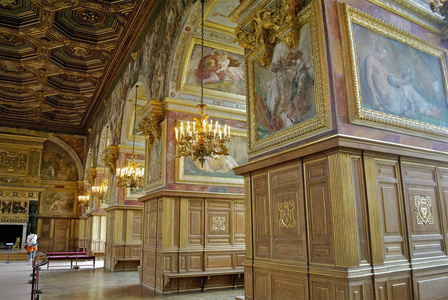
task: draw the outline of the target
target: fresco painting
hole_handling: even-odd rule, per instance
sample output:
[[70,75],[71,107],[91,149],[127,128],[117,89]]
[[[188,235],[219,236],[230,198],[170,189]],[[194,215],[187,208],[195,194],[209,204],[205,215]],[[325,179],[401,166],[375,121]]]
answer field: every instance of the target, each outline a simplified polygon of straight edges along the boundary
[[203,167],[199,161],[193,161],[191,157],[184,157],[184,176],[218,177],[223,178],[242,178],[242,177],[234,174],[233,168],[248,162],[247,147],[247,137],[243,136],[232,136],[231,140],[227,144],[229,151],[229,155],[220,155],[218,159],[207,157]]
[[205,18],[206,22],[209,22],[226,26],[232,28],[236,28],[237,24],[229,20],[228,15],[239,6],[240,2],[239,0],[218,0],[211,9]]
[[[204,89],[233,94],[245,95],[244,59],[242,55],[228,51],[211,47],[204,46],[204,57],[201,56],[201,48],[200,44],[195,44],[189,62],[185,85],[195,87],[200,87],[203,79],[204,83]],[[204,71],[202,71],[202,66],[204,66]]]
[[55,144],[50,142],[45,142],[43,147],[41,167],[41,180],[74,181],[78,180],[78,176],[75,164],[72,158],[62,148]]
[[70,214],[74,214],[74,206],[75,192],[57,191],[46,189],[42,194],[42,198],[40,202],[40,210],[39,214],[44,215],[51,215]]
[[362,108],[389,114],[408,119],[448,128],[448,111],[446,89],[446,77],[444,80],[439,58],[419,50],[406,44],[380,34],[357,24],[353,23],[353,32],[360,87]]
[[300,31],[300,39],[298,45],[295,49],[291,50],[282,42],[275,46],[272,61],[268,69],[264,68],[257,60],[254,64],[255,84],[254,96],[256,115],[257,141],[287,128],[300,124],[316,117],[316,106],[313,65],[311,48],[310,29],[309,24],[305,24]]
[[147,184],[155,183],[162,180],[164,164],[163,157],[164,157],[163,148],[163,138],[159,139],[154,139],[154,143],[148,153],[148,159],[147,157],[148,165],[148,173]]

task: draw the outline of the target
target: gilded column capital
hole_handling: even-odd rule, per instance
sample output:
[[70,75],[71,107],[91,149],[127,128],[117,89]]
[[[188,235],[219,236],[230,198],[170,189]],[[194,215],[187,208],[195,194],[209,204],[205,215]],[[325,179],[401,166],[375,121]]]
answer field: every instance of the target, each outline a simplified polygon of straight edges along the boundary
[[163,116],[162,103],[157,100],[150,100],[149,105],[149,109],[146,110],[138,125],[138,129],[143,132],[150,145],[155,139],[160,139],[162,130],[161,125],[163,120]]
[[119,153],[118,148],[117,146],[113,146],[111,145],[106,148],[103,153],[103,163],[109,168],[109,172],[114,175],[117,167],[118,153]]
[[84,193],[84,183],[85,182],[81,181],[76,182],[78,183],[78,195],[83,195]]
[[[304,5],[304,0],[296,0],[292,1],[284,0],[279,0],[260,8],[248,19],[244,22],[242,26],[237,27],[235,31],[235,35],[238,42],[241,47],[250,49],[250,51],[263,46],[260,55],[256,58],[265,68],[269,67],[271,63],[273,54],[273,48],[280,40],[285,42],[288,47],[292,49],[296,47],[299,40],[299,36],[297,26],[297,15]],[[293,29],[292,32],[287,29]]]
[[95,185],[95,180],[97,176],[97,173],[96,168],[90,167],[88,171],[88,176],[87,174],[86,179],[89,183],[91,187]]

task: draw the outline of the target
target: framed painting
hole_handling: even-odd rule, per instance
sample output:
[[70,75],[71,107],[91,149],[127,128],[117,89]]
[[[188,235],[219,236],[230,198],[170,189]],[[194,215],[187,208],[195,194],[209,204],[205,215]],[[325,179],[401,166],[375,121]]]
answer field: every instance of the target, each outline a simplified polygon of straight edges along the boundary
[[244,51],[240,48],[214,42],[204,41],[204,57],[201,56],[201,44],[199,39],[192,38],[189,43],[186,53],[183,59],[182,66],[181,77],[179,81],[180,85],[179,90],[199,94],[201,93],[201,82],[204,81],[204,95],[242,101],[245,101],[246,97],[244,66]]
[[164,120],[161,124],[162,131],[159,139],[154,138],[152,145],[146,145],[146,166],[145,166],[146,184],[144,190],[149,191],[154,189],[165,185],[166,171],[166,121]]
[[339,12],[341,16],[341,28],[347,47],[344,51],[344,59],[348,75],[347,84],[349,102],[350,122],[363,125],[437,139],[446,139],[448,135],[448,120],[447,51],[423,39],[373,17],[347,5],[339,3]]
[[68,186],[63,189],[59,188],[47,188],[42,192],[40,200],[39,211],[39,216],[74,216],[76,213],[76,204],[75,199],[77,199],[77,191],[76,187],[69,188]]
[[[298,17],[299,23],[297,28],[290,28],[288,32],[280,32],[277,38],[278,42],[273,48],[272,58],[268,67],[263,66],[260,59],[265,51],[264,46],[247,56],[248,91],[249,149],[251,154],[269,150],[273,148],[306,138],[330,129],[330,107],[328,81],[328,73],[326,67],[326,54],[320,6],[319,1],[314,1],[303,9]],[[294,32],[299,36],[296,43],[291,45],[287,40],[288,35]]]
[[232,169],[237,166],[248,162],[247,145],[247,134],[246,130],[231,128],[231,141],[226,144],[229,150],[229,155],[224,156],[220,155],[218,159],[208,158],[202,167],[200,161],[193,161],[191,157],[178,157],[176,182],[181,183],[188,183],[222,185],[228,186],[233,185],[243,186],[244,180],[242,176],[235,175]]

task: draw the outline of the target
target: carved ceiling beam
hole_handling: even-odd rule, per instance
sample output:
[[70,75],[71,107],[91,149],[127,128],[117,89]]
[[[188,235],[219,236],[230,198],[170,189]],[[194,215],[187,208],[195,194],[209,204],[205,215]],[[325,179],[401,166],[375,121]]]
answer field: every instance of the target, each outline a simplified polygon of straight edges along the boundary
[[55,2],[55,1],[36,0],[32,0],[30,1],[41,9],[52,13],[65,9],[76,6],[77,1],[79,0],[68,0]]
[[296,0],[292,1],[286,0],[277,0],[269,3],[265,6],[260,8],[253,14],[241,25],[236,28],[235,32],[236,38],[241,47],[249,49],[251,51],[262,49],[256,59],[266,68],[270,66],[275,45],[284,40],[286,45],[292,49],[296,47],[299,40],[299,33],[297,19],[297,15],[304,5],[304,0]]
[[103,163],[109,168],[109,172],[112,174],[115,174],[117,166],[118,154],[119,153],[118,148],[117,146],[113,146],[111,145],[106,148],[103,153]]
[[96,10],[109,13],[118,13],[129,12],[133,10],[135,8],[137,0],[135,0],[132,2],[127,3],[123,4],[114,4],[108,5],[104,4],[100,4],[95,1],[79,0],[81,1],[77,1],[77,6]]

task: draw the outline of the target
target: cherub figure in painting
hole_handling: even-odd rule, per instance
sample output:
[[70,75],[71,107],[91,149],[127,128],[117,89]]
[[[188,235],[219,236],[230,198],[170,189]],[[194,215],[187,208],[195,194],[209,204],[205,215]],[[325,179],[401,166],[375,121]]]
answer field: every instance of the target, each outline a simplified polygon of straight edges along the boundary
[[224,80],[229,80],[244,81],[244,78],[237,68],[242,64],[236,59],[228,56],[227,52],[215,49],[213,54],[205,55],[199,62],[196,72],[197,79],[200,84],[203,79],[204,84],[211,83],[217,83]]
[[426,100],[421,94],[416,91],[412,85],[414,75],[409,69],[403,68],[402,74],[401,78],[391,73],[386,63],[387,51],[386,47],[378,41],[375,41],[374,50],[366,56],[361,67],[361,86],[363,95],[363,99],[365,99],[373,105],[376,110],[404,117],[414,117],[420,114],[432,117],[436,119],[440,119],[442,115],[442,109]]

